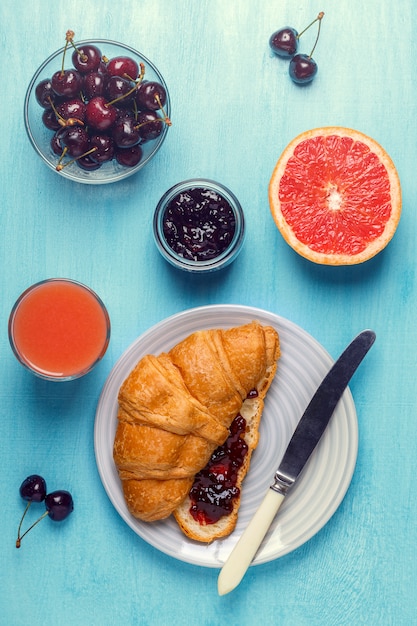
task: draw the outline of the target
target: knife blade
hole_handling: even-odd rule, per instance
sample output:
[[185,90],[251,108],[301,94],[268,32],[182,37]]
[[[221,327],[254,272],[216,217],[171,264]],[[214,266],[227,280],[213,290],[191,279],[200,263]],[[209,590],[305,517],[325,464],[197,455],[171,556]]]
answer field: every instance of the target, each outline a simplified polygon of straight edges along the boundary
[[364,330],[355,337],[335,362],[321,383],[311,399],[294,432],[271,484],[263,500],[223,566],[218,577],[218,594],[224,595],[230,592],[239,584],[253,559],[284,499],[299,477],[327,427],[336,407],[352,376],[375,341],[376,336],[373,330]]

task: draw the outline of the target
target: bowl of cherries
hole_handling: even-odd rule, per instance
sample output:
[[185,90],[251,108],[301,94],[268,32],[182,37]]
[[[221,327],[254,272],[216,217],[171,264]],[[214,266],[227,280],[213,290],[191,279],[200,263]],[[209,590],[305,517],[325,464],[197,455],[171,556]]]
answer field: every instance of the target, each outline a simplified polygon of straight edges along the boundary
[[73,43],[73,31],[67,31],[65,47],[57,51],[44,61],[31,80],[26,95],[24,105],[24,118],[26,130],[32,146],[45,164],[60,175],[79,183],[100,184],[118,181],[134,174],[148,163],[162,146],[170,126],[170,101],[167,86],[161,74],[152,62],[131,47],[110,40],[98,39]]

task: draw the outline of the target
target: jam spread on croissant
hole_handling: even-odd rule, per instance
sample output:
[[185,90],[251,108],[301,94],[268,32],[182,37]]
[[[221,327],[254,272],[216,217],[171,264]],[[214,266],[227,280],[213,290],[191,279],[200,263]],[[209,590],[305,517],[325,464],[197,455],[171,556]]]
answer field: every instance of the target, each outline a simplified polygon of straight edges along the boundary
[[[197,474],[189,494],[191,502],[190,513],[197,522],[205,525],[215,523],[224,516],[232,512],[234,499],[240,494],[240,489],[236,486],[238,474],[249,448],[244,439],[246,427],[246,421],[242,415],[238,414],[233,421],[230,427],[230,433],[225,443],[214,451],[206,467]],[[248,394],[248,399],[258,396],[255,389]]]

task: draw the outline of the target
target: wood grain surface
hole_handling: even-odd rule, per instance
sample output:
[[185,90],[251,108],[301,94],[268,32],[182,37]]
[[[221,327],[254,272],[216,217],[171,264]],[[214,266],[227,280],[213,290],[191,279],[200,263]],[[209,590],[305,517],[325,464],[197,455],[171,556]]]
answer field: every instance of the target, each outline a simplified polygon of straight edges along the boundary
[[[417,592],[416,397],[417,290],[416,286],[417,196],[417,93],[414,56],[417,44],[414,3],[408,0],[369,2],[317,0],[175,0],[68,2],[3,0],[0,6],[1,146],[0,273],[0,452],[2,479],[2,511],[0,515],[0,623],[9,626],[201,625],[342,626],[409,626],[416,623]],[[377,342],[350,385],[358,415],[360,440],[357,467],[345,499],[328,524],[304,546],[276,561],[251,568],[239,588],[227,597],[216,596],[217,570],[181,563],[145,543],[130,530],[111,505],[102,486],[95,463],[93,437],[95,411],[101,389],[114,363],[135,338],[159,321],[186,308],[217,303],[245,304],[268,310],[295,322],[316,338],[333,357],[364,327],[376,330]],[[23,124],[23,103],[28,82],[44,59],[62,46],[67,28],[74,29],[77,39],[106,38],[125,43],[143,52],[159,68],[169,86],[173,125],[160,152],[141,173],[116,184],[99,186],[76,185],[45,168],[30,145]],[[403,189],[403,213],[398,231],[386,250],[365,265],[348,268],[316,266],[296,255],[280,237],[269,212],[267,189],[273,166],[287,143],[303,130],[325,125],[356,127],[382,144],[397,165]],[[105,358],[89,376],[70,384],[52,384],[32,377],[16,361],[8,344],[7,325],[10,309],[21,292],[32,283],[51,276],[67,276],[90,285],[107,304],[112,324],[111,342]],[[238,197],[246,213],[247,235],[243,252],[228,270],[206,278],[176,273],[158,254],[152,238],[152,215],[159,198],[173,184],[192,177],[208,177],[227,185]],[[289,80],[287,63],[271,55],[267,41],[274,30],[289,24],[301,31],[322,9],[325,13],[315,57],[320,70],[313,84],[301,89]],[[46,519],[15,549],[17,528],[24,506],[17,489],[30,473],[44,474],[50,489],[66,488],[74,494],[75,512],[62,526]],[[316,35],[313,28],[302,37],[302,52],[309,53]]]

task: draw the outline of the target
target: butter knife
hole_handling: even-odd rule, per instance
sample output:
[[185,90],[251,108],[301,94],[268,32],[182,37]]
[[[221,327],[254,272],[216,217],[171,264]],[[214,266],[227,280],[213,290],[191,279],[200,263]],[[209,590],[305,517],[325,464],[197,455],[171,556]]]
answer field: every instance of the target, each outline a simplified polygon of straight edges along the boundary
[[284,499],[302,472],[316,446],[320,440],[348,383],[377,337],[372,330],[364,330],[356,336],[333,365],[325,377],[310,401],[294,432],[271,484],[263,500],[220,571],[218,582],[218,593],[223,596],[233,590],[242,580],[279,509]]

